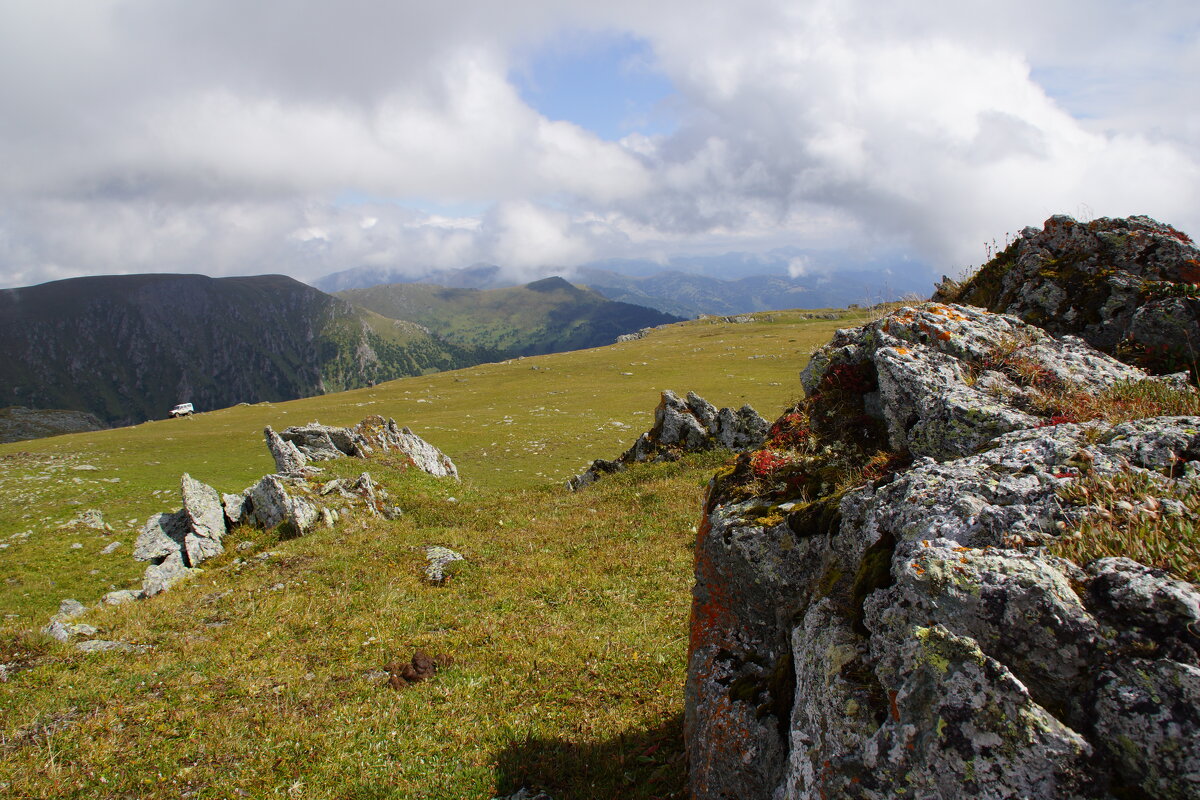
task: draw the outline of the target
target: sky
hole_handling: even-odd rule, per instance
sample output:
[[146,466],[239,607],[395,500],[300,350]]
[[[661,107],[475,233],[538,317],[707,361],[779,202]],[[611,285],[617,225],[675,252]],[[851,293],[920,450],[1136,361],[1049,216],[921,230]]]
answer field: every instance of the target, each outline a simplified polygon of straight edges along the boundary
[[357,265],[422,273],[488,262],[529,280],[599,259],[665,259],[792,248],[797,275],[867,264],[916,277],[955,274],[985,259],[986,245],[1061,212],[1083,219],[1144,213],[1200,236],[1200,5],[1193,0],[1007,0],[743,0],[717,3],[700,0],[443,0],[437,3],[366,0],[0,0],[0,288],[84,275],[148,272],[196,272],[216,276],[283,272],[305,281]]

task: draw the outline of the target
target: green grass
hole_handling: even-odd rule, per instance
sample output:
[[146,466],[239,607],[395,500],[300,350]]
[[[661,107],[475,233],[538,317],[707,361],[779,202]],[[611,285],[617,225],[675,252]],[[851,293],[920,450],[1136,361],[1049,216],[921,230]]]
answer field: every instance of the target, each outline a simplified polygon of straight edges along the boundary
[[[770,418],[797,398],[797,373],[838,323],[774,311],[753,324],[683,323],[623,345],[487,365],[307,400],[233,408],[182,419],[0,447],[0,554],[5,619],[0,628],[0,661],[16,669],[0,687],[0,794],[17,797],[236,797],[485,798],[529,785],[561,798],[683,797],[682,701],[694,534],[705,484],[727,454],[694,455],[674,464],[637,467],[572,495],[561,484],[595,457],[614,457],[649,427],[660,390],[696,391],[717,405],[751,404]],[[130,558],[135,529],[150,513],[178,508],[178,476],[184,470],[224,491],[240,490],[272,468],[260,430],[311,421],[348,425],[373,412],[394,417],[451,455],[464,477],[462,484],[397,469],[386,461],[325,463],[328,477],[369,471],[406,513],[394,522],[357,514],[303,538],[279,542],[273,534],[239,528],[226,539],[231,548],[192,579],[149,601],[90,611],[80,620],[99,627],[99,637],[153,645],[148,654],[82,654],[37,632],[64,596],[92,604],[109,588],[137,585],[143,566]],[[429,680],[397,693],[366,676],[418,649],[450,655],[455,664]],[[446,587],[423,582],[424,545],[456,548],[469,562]],[[57,527],[86,507],[102,509],[114,533]],[[126,544],[110,557],[96,552],[115,538]]]
[[[394,418],[449,454],[468,483],[497,490],[562,484],[597,457],[614,458],[649,427],[661,390],[696,391],[717,406],[750,404],[771,419],[799,393],[797,376],[812,349],[827,341],[837,321],[802,319],[801,313],[773,312],[756,324],[680,323],[635,342],[575,352],[526,358],[385,383],[370,388],[288,402],[241,406],[182,419],[153,421],[134,427],[0,445],[0,543],[11,545],[0,551],[0,613],[20,627],[43,623],[64,596],[87,602],[114,588],[125,588],[142,570],[129,556],[138,527],[153,513],[177,509],[179,474],[186,472],[224,492],[240,491],[274,468],[262,438],[262,429],[310,422],[349,425],[372,413]],[[112,535],[58,528],[85,508],[98,508],[114,528]],[[125,543],[113,556],[97,555],[113,539]],[[72,466],[97,466],[95,471],[72,470]]]

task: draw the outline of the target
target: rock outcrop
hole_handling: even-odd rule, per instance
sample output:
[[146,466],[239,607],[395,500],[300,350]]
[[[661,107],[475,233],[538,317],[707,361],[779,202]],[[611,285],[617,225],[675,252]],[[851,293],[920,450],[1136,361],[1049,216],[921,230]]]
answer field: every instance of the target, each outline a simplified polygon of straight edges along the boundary
[[142,592],[143,596],[152,596],[166,590],[173,583],[191,573],[192,569],[204,561],[224,552],[222,540],[228,528],[221,496],[216,490],[184,473],[181,477],[181,492],[183,507],[174,513],[160,513],[151,517],[143,527],[134,545],[133,557],[138,560],[151,562],[144,575]]
[[692,391],[687,394],[686,401],[681,401],[672,391],[663,391],[652,428],[641,435],[631,448],[613,461],[596,459],[586,471],[568,481],[568,489],[577,490],[593,483],[602,475],[621,471],[633,463],[677,460],[682,453],[723,447],[736,452],[758,447],[766,437],[769,425],[751,406],[745,405],[740,409],[723,408],[719,410]]
[[927,304],[835,336],[803,373],[807,401],[775,423],[762,449],[744,455],[712,480],[696,547],[696,578],[690,635],[685,728],[694,798],[959,798],[1200,797],[1200,591],[1192,584],[1123,557],[1080,564],[1051,553],[1088,532],[1087,522],[1107,512],[1101,496],[1135,480],[1138,488],[1124,502],[1130,521],[1190,514],[1200,478],[1200,416],[1153,417],[1114,425],[1083,420],[1090,407],[1146,375],[1070,337],[1056,339],[1017,319],[964,307]]
[[1101,350],[1160,374],[1195,369],[1200,349],[1200,251],[1186,234],[1143,215],[1118,219],[1102,218],[1084,224],[1061,214],[1048,219],[1041,230],[1029,226],[1003,251],[962,284],[944,278],[933,299],[968,304],[1017,315],[1055,335],[1075,334]]
[[[307,462],[345,457],[366,458],[376,453],[398,452],[409,459],[411,466],[438,477],[459,477],[457,469],[450,458],[406,427],[400,428],[394,420],[373,414],[351,428],[328,426],[315,422],[302,426],[289,427],[279,434],[282,443],[270,446],[278,466],[281,462],[292,471],[303,469]],[[295,456],[299,456],[300,463],[295,466]],[[275,455],[278,448],[280,455]]]
[[176,512],[155,514],[147,521],[134,546],[133,558],[151,562],[145,573],[142,590],[113,592],[104,599],[114,604],[157,594],[189,575],[201,563],[224,552],[222,538],[238,524],[248,524],[266,530],[278,529],[284,537],[305,536],[320,525],[333,526],[340,514],[323,499],[334,497],[363,503],[369,515],[394,519],[403,513],[398,507],[386,505],[387,493],[364,471],[355,482],[339,478],[318,485],[311,482],[320,471],[307,462],[346,457],[366,458],[376,454],[400,453],[410,466],[437,476],[458,478],[457,469],[445,454],[391,419],[371,415],[351,428],[328,427],[315,422],[276,433],[269,425],[263,433],[278,472],[267,475],[239,494],[223,494],[185,474],[181,477],[182,508]]

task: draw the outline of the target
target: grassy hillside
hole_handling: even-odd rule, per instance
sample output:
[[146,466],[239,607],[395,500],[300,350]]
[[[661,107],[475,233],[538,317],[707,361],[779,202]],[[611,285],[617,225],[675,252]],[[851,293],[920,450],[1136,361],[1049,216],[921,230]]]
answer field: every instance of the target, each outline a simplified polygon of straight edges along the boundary
[[163,417],[178,402],[193,402],[199,409],[226,408],[239,402],[282,400],[367,385],[395,378],[479,362],[474,354],[436,340],[417,325],[385,320],[282,275],[214,279],[199,275],[150,274],[69,279],[20,289],[0,290],[0,404],[92,412],[111,425]]
[[460,346],[483,349],[503,357],[542,354],[611,344],[619,335],[679,319],[648,308],[609,300],[594,291],[577,287],[560,278],[547,278],[524,286],[483,290],[444,287],[424,284],[393,284],[337,292],[338,297],[391,318],[418,322],[437,335]]
[[[596,456],[612,457],[648,427],[661,389],[695,390],[717,405],[751,404],[770,417],[795,397],[806,355],[829,337],[836,322],[777,312],[750,324],[683,322],[631,343],[411,378],[336,395],[236,408],[128,428],[0,446],[0,556],[4,620],[0,630],[0,661],[16,669],[0,687],[0,790],[16,797],[230,797],[485,798],[526,785],[548,788],[556,798],[682,796],[680,723],[693,538],[701,494],[720,454],[634,470],[572,495],[560,483]],[[272,468],[260,430],[310,421],[349,424],[372,412],[394,417],[452,455],[465,479],[461,484],[348,460],[327,465],[330,476],[370,470],[406,513],[395,523],[359,517],[291,542],[243,529],[231,537],[253,543],[206,564],[204,575],[147,602],[90,612],[80,620],[100,627],[101,637],[153,645],[148,654],[82,654],[36,633],[64,596],[91,604],[106,590],[135,584],[143,566],[129,558],[135,529],[152,512],[178,508],[178,476],[184,470],[224,491],[239,490]],[[396,693],[370,674],[419,648],[451,655],[456,663],[429,681]],[[470,564],[446,587],[422,583],[423,545],[446,544],[467,556]],[[102,510],[114,533],[59,526],[87,507]],[[113,556],[97,552],[114,539],[125,543]]]

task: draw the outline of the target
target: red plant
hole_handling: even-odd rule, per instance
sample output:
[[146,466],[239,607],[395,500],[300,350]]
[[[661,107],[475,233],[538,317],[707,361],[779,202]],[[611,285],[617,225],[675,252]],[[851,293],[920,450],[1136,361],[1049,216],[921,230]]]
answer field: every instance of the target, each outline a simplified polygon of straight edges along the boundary
[[799,449],[805,445],[810,434],[807,424],[807,419],[802,413],[792,412],[781,417],[773,424],[768,434],[768,444],[774,447],[780,448]]
[[1068,414],[1054,415],[1048,420],[1039,423],[1036,427],[1039,428],[1054,426],[1061,424],[1067,424],[1080,422],[1074,414],[1066,413]]
[[1176,229],[1168,224],[1163,225],[1166,229],[1168,234],[1186,244],[1192,244],[1193,240],[1185,233]]
[[750,464],[753,474],[759,478],[766,478],[776,470],[791,463],[789,458],[775,454],[769,450],[760,450],[753,454]]

